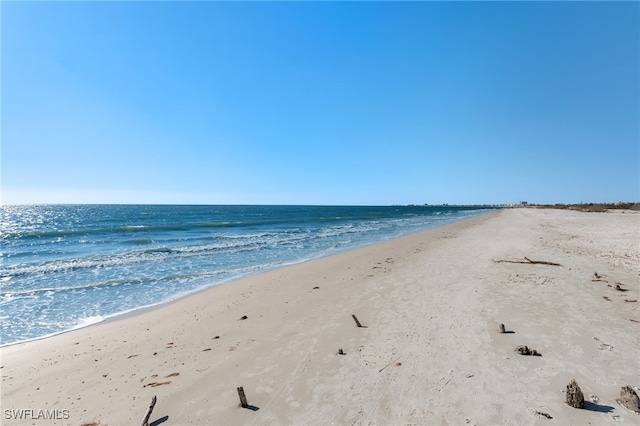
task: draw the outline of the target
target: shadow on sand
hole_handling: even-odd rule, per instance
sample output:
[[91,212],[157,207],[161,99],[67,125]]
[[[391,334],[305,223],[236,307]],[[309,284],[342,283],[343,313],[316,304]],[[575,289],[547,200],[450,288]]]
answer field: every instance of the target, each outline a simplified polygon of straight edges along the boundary
[[613,411],[614,407],[606,405],[599,405],[592,402],[586,401],[585,400],[585,404],[584,409],[587,410],[596,412],[609,413]]
[[149,426],[157,426],[163,423],[169,419],[169,416],[165,416],[161,418],[160,418],[149,424]]

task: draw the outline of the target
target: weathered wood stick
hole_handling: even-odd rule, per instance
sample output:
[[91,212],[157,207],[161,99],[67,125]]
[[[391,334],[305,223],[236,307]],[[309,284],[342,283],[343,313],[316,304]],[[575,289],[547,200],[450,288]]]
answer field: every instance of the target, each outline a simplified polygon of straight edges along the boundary
[[438,390],[437,392],[439,392],[451,381],[454,376],[452,375]]
[[526,257],[523,258],[526,260],[494,260],[492,259],[494,263],[504,263],[502,262],[511,263],[533,264],[539,264],[555,266],[562,266],[561,264],[552,262],[531,260]]
[[244,408],[248,407],[248,405],[246,397],[244,392],[243,387],[238,387],[237,389],[240,400],[241,406]]
[[523,258],[529,262],[527,263],[536,264],[540,264],[556,266],[563,266],[557,263],[545,261],[535,261],[530,259],[526,257]]
[[355,315],[352,315],[353,318],[356,323],[357,327],[363,327]]
[[151,415],[157,401],[157,397],[154,395],[151,400],[151,402],[148,408],[144,418],[142,422],[142,426],[149,426],[149,419]]
[[402,357],[398,357],[398,358],[390,362],[382,368],[379,370],[379,374],[381,372],[389,366],[400,359]]

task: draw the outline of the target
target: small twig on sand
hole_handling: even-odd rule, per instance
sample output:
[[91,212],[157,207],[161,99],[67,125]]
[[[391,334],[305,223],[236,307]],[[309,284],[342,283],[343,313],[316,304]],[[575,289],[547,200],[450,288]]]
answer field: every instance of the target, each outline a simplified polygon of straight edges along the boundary
[[389,366],[400,359],[402,357],[398,357],[398,358],[390,362],[382,368],[379,370],[379,374],[381,372]]
[[553,419],[553,417],[547,413],[541,412],[540,411],[536,411],[535,414],[538,415],[543,416],[549,419]]
[[453,374],[438,390],[437,392],[439,392],[451,381],[454,376]]
[[562,266],[561,264],[552,262],[544,261],[540,261],[532,260],[526,257],[523,258],[526,260],[494,260],[492,259],[494,263],[504,263],[502,262],[511,263],[532,264],[539,264],[555,266]]

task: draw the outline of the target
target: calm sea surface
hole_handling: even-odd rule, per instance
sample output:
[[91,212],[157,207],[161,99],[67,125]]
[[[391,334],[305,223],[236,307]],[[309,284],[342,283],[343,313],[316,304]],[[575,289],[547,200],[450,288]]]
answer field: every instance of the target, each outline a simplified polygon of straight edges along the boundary
[[0,206],[0,312],[1,324],[0,345],[51,335],[91,324],[112,316],[163,302],[240,277],[366,245],[485,213],[488,209],[468,207],[425,207],[231,206],[77,205],[41,205],[37,206]]

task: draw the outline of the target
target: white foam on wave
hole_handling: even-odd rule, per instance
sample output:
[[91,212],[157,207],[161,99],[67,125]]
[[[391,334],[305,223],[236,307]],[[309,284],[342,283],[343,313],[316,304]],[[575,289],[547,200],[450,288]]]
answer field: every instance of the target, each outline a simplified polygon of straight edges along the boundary
[[44,339],[66,333],[71,331],[76,330],[92,325],[99,323],[107,319],[107,317],[101,316],[91,316],[89,317],[80,318],[77,324],[71,327],[43,335],[31,338],[23,339],[6,343],[0,342],[0,347],[2,347],[29,342]]
[[70,329],[71,330],[79,329],[82,328],[95,324],[99,323],[105,320],[107,318],[103,316],[92,316],[88,317],[80,318],[78,324]]

